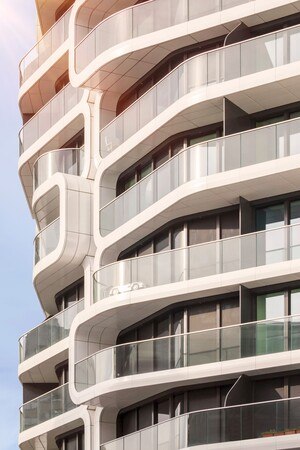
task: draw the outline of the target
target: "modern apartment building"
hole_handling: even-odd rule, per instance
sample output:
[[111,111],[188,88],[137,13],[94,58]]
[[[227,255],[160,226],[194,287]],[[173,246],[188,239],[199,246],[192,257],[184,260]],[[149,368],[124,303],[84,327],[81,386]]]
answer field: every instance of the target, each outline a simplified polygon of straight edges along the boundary
[[21,61],[19,103],[24,124],[20,133],[19,173],[29,208],[37,225],[34,243],[33,282],[46,320],[20,338],[19,377],[23,387],[19,442],[21,450],[99,450],[262,449],[266,450],[300,449],[300,0],[35,0],[38,13],[38,42]]

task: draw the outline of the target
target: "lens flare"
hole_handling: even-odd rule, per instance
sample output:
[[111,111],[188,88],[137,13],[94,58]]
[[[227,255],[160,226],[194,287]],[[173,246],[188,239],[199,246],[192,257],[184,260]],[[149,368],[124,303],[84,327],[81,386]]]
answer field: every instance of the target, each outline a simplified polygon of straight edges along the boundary
[[11,62],[15,62],[16,56],[20,51],[27,52],[34,41],[35,36],[32,30],[32,8],[28,8],[28,1],[20,0],[0,0],[0,49],[1,55],[9,59]]

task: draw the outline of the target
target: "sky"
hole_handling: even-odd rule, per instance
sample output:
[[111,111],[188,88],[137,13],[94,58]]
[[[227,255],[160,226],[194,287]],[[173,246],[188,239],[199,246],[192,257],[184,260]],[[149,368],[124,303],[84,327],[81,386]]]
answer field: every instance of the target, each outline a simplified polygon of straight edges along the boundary
[[18,449],[19,413],[18,408],[22,403],[22,395],[21,386],[17,377],[18,355],[18,339],[22,334],[40,323],[44,317],[32,283],[33,242],[34,232],[34,222],[31,217],[17,172],[18,152],[18,134],[21,124],[17,98],[19,81],[18,66],[20,60],[34,44],[36,36],[36,16],[34,0],[0,0],[0,84],[1,88],[0,117],[1,145],[0,151],[2,172],[0,178],[1,211],[0,216],[0,250],[1,254],[0,265],[1,292],[0,297],[1,306],[0,345],[0,422],[1,450],[14,450]]

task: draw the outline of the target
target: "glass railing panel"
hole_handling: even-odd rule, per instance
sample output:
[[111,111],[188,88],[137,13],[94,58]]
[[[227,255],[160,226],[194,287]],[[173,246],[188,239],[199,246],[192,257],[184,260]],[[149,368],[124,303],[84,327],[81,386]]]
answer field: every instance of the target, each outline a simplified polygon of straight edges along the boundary
[[[224,82],[294,62],[300,60],[300,53],[298,49],[300,45],[300,26],[292,29],[263,36],[196,56],[181,64],[141,97],[109,124],[100,131],[101,156],[105,157],[128,139],[153,119],[151,111],[145,115],[144,98],[147,105],[152,95],[155,102],[154,113],[155,117],[164,111],[177,100],[185,95],[198,89],[202,86]],[[290,46],[282,45],[286,40],[290,41]]]
[[199,0],[157,0],[140,5],[137,5],[119,12],[109,17],[96,26],[75,48],[75,64],[77,73],[80,72],[98,56],[105,51],[117,45],[130,39],[139,37],[177,25],[210,14],[229,8],[249,2],[251,0],[207,0],[199,2]]
[[299,141],[300,137],[300,119],[293,120],[273,125],[210,141],[193,146],[183,150],[177,155],[155,170],[100,210],[100,228],[103,235],[107,234],[122,225],[128,220],[134,217],[184,183],[194,180],[199,180],[203,177],[226,171],[274,160],[278,158],[295,155],[300,153]]
[[22,85],[44,62],[65,42],[68,37],[68,29],[71,10],[68,10],[53,26],[41,39],[27,54],[22,60],[20,64],[20,85]]
[[70,399],[68,384],[67,383],[23,405],[20,410],[20,426],[21,432],[67,412],[75,408],[76,407]]
[[[195,446],[214,444],[262,438],[266,438],[272,436],[290,434],[291,430],[295,433],[300,430],[300,397],[228,407],[224,407],[188,413],[160,423],[101,445],[99,450],[128,450],[130,445],[139,450],[145,449],[150,450],[178,450]],[[144,443],[145,447],[140,444]]]
[[94,299],[97,301],[109,296],[128,292],[139,289],[205,277],[238,270],[262,266],[298,258],[300,251],[299,224],[234,237],[217,241],[209,242],[188,247],[117,262],[102,268],[94,274]]
[[60,91],[41,109],[25,124],[21,130],[19,137],[20,139],[20,155],[25,151],[36,141],[71,110],[76,106],[81,99],[83,94],[83,89],[73,87],[72,85],[68,84]]
[[80,391],[99,383],[116,378],[148,373],[184,367],[207,364],[244,358],[271,354],[300,349],[300,316],[291,316],[281,318],[224,327],[159,338],[119,345],[102,350],[75,364],[75,380],[76,388]]
[[37,327],[30,331],[20,338],[19,343],[20,363],[48,348],[61,340],[68,337],[71,325],[74,318],[84,307],[84,301],[81,300],[52,317],[48,319]]
[[58,218],[42,230],[36,237],[34,241],[35,253],[35,265],[43,258],[49,254],[56,249],[59,241],[60,233],[60,222],[59,218]]
[[83,168],[84,158],[84,153],[83,148],[76,148],[74,149],[68,148],[64,149],[61,149],[50,152],[43,155],[35,162],[33,170],[34,188],[35,189],[57,172],[72,175],[80,176],[82,172]]

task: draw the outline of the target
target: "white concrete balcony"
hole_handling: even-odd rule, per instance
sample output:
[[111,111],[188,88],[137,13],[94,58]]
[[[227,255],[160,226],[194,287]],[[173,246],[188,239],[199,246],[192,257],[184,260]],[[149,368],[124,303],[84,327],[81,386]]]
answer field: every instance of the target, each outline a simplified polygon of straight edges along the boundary
[[35,426],[66,413],[77,407],[71,400],[69,394],[68,383],[65,384],[30,401],[22,405],[20,409],[20,432],[26,431],[28,429]]
[[157,450],[161,449],[168,450],[177,450],[191,448],[201,448],[214,450],[223,449],[249,449],[258,448],[267,450],[299,448],[300,418],[299,412],[300,397],[247,404],[197,411],[182,415],[101,445],[99,450]]
[[74,318],[84,307],[84,300],[81,300],[46,320],[38,326],[24,334],[19,340],[19,358],[21,363],[28,359],[49,348],[55,344],[63,340],[69,336],[70,328]]
[[186,148],[144,178],[129,189],[100,209],[99,223],[101,235],[105,236],[123,225],[179,187],[192,181],[205,184],[205,178],[212,175],[258,164],[300,154],[299,142],[300,134],[300,119],[294,119],[284,122],[205,142]]
[[[247,373],[247,362],[244,358],[248,358],[248,371],[252,371],[257,365],[254,360],[262,359],[258,357],[300,349],[300,316],[295,315],[288,317],[242,324],[159,338],[128,343],[106,348],[76,363],[75,368],[75,386],[78,392],[106,381],[124,377],[131,377],[132,382],[131,389],[136,385],[132,376],[163,371],[177,370],[177,374],[172,376],[169,371],[169,382],[181,380],[180,372],[184,380],[188,374],[180,369],[194,366],[198,366],[198,377],[202,378],[200,366],[216,363],[224,363],[221,371],[216,371],[215,374],[226,371],[226,361],[235,361],[236,365],[242,359],[243,372]],[[149,379],[143,377],[144,388],[147,389],[147,380],[150,385],[160,383],[151,374]],[[234,363],[228,367],[234,369]],[[282,358],[283,365],[286,359]],[[118,389],[117,382],[114,388]]]
[[94,301],[96,302],[112,296],[127,294],[134,291],[176,283],[184,283],[189,280],[199,279],[215,275],[228,273],[298,259],[300,255],[300,224],[296,224],[238,236],[158,253],[130,259],[122,260],[103,267],[94,274]]
[[116,1],[112,6],[100,1],[95,8],[95,3],[86,0],[82,0],[75,3],[74,20],[75,36],[72,37],[70,48],[70,78],[75,86],[82,86],[103,91],[112,91],[104,109],[112,105],[116,99],[112,100],[112,96],[116,93],[120,94],[125,91],[169,54],[173,51],[214,37],[227,35],[242,21],[248,26],[258,25],[263,21],[273,20],[299,12],[300,4],[291,0],[276,0],[275,4],[258,0],[178,0],[154,0],[132,6],[133,1],[122,2],[122,10],[117,12],[113,15],[104,10],[111,6],[112,10],[120,9]]
[[37,189],[42,184],[50,178],[56,173],[62,173],[72,175],[81,176],[84,164],[84,147],[79,148],[67,148],[55,150],[41,155],[35,162],[33,168],[33,190]]
[[65,42],[69,35],[69,24],[71,12],[71,7],[42,37],[38,42],[22,59],[19,65],[20,81],[20,86],[32,76]]
[[40,231],[36,236],[34,240],[34,246],[35,252],[34,263],[36,264],[42,259],[54,251],[57,247],[59,242],[60,236],[60,219],[58,218],[52,222]]
[[120,44],[125,44],[126,41],[143,37],[147,40],[147,35],[155,32],[164,31],[171,27],[230,8],[250,2],[252,0],[205,0],[200,2],[197,0],[154,0],[124,9],[110,16],[98,24],[75,48],[75,69],[76,73],[80,73],[100,55]]
[[76,89],[70,84],[68,84],[60,91],[22,127],[19,135],[20,143],[20,156],[25,152],[62,119],[64,119],[67,114],[78,105],[83,96],[84,91],[81,89]]
[[[100,154],[103,159],[116,150],[123,155],[133,150],[140,153],[140,157],[174,133],[205,125],[222,119],[222,103],[218,104],[216,100],[230,94],[243,110],[253,112],[262,108],[262,101],[265,108],[277,106],[288,101],[297,101],[296,86],[299,81],[297,77],[300,58],[300,27],[296,26],[281,31],[265,35],[198,55],[182,63],[100,131]],[[268,84],[263,98],[261,92],[261,87]],[[273,88],[274,96],[270,93]]]

